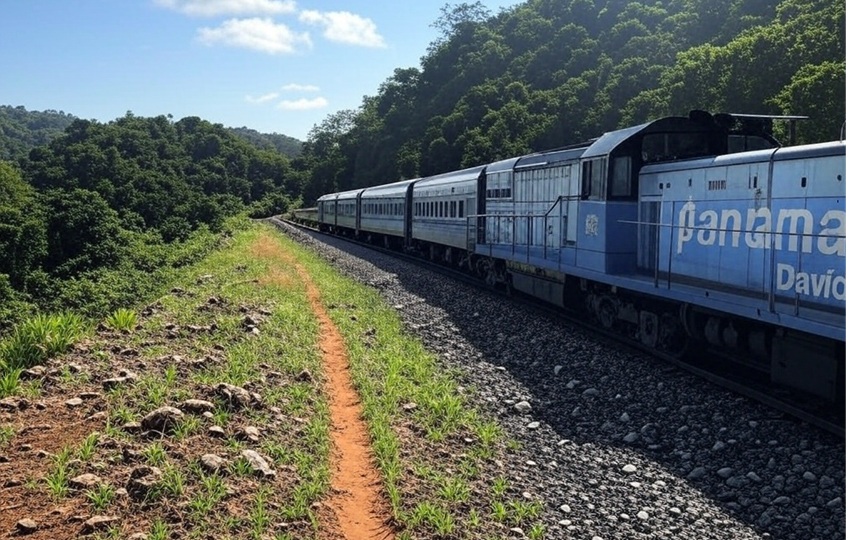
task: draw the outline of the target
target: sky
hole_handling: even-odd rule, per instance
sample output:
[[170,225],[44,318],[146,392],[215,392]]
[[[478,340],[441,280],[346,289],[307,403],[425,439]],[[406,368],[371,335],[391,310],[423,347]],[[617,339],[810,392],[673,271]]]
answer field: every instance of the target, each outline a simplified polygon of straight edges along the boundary
[[[0,26],[0,105],[22,106],[31,111],[56,110],[85,119],[109,122],[130,112],[136,116],[148,117],[171,114],[175,121],[191,115],[229,127],[247,127],[265,133],[280,133],[305,141],[312,127],[339,110],[359,108],[364,96],[376,95],[380,86],[397,68],[420,67],[420,60],[439,31],[431,26],[446,3],[459,4],[459,0],[2,0]],[[481,0],[494,13],[522,2],[518,0]]]

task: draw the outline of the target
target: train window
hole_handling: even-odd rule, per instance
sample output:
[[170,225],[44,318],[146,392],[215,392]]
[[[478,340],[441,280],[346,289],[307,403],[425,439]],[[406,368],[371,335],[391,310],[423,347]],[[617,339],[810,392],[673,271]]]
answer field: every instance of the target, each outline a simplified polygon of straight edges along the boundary
[[458,217],[462,218],[465,217],[464,214],[464,201],[459,201],[458,204]]
[[733,153],[772,148],[776,146],[773,142],[761,136],[755,135],[730,134],[727,139],[728,145],[728,153]]
[[605,177],[606,163],[607,159],[603,157],[587,161],[582,164],[582,197],[600,200],[604,198],[605,189]]
[[450,205],[450,217],[455,218],[453,217],[457,217],[457,202],[455,201],[451,201]]
[[627,156],[622,156],[614,159],[611,183],[611,197],[626,197],[630,196],[632,191],[631,172],[631,158]]

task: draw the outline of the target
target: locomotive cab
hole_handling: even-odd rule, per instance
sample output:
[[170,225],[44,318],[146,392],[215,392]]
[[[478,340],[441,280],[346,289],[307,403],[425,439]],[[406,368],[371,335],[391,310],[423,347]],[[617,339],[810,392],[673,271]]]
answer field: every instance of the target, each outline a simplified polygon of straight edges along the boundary
[[[644,124],[604,134],[585,151],[581,158],[581,214],[578,221],[585,223],[584,249],[588,252],[583,259],[587,268],[609,274],[630,274],[655,270],[650,261],[644,261],[648,248],[638,249],[638,245],[646,240],[637,227],[643,223],[657,223],[657,215],[652,206],[652,200],[639,191],[639,173],[645,165],[667,162],[682,162],[747,150],[779,147],[778,143],[771,134],[769,117],[763,117],[721,114],[713,115],[703,111],[692,111],[688,117],[668,117]],[[639,208],[639,194],[643,203],[649,204],[649,208]],[[658,196],[665,189],[672,186],[658,185]]]

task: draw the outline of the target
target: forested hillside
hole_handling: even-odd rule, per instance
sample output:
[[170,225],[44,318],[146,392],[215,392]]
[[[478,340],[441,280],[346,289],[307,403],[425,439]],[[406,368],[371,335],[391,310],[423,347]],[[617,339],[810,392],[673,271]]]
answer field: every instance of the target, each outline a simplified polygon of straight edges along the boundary
[[228,128],[228,131],[240,137],[261,149],[273,149],[290,158],[294,158],[301,154],[302,142],[297,139],[277,133],[268,134],[244,127],[239,128]]
[[[58,112],[52,110],[42,111],[29,111],[23,106],[0,105],[0,160],[16,161],[27,156],[33,148],[44,145],[60,135],[77,117],[62,111]],[[274,150],[290,158],[296,157],[301,153],[302,142],[292,137],[276,133],[267,134],[245,127],[239,128],[224,128],[229,132],[239,137],[260,149]]]
[[196,259],[216,244],[230,217],[247,214],[265,216],[286,211],[299,196],[302,186],[288,159],[275,149],[261,150],[220,126],[191,116],[175,122],[166,117],[144,118],[128,115],[108,123],[76,119],[47,145],[38,146],[16,164],[0,160],[0,254],[0,330],[35,309],[57,310],[71,308],[93,316],[121,306],[131,305],[161,286],[170,269]]
[[72,115],[51,110],[43,111],[28,111],[22,106],[16,106],[0,105],[0,160],[6,160],[15,161],[26,156],[32,148],[45,144],[62,133],[76,118]]
[[399,68],[380,86],[377,95],[365,97],[359,109],[334,113],[312,131],[301,158],[310,178],[303,198],[309,203],[322,193],[389,182],[484,163],[533,151],[580,142],[609,130],[671,114],[685,114],[692,109],[744,113],[809,115],[811,119],[800,128],[798,143],[838,139],[845,111],[845,6],[842,0],[662,0],[650,3],[621,0],[530,0],[494,16],[480,2],[446,6],[435,25],[442,34],[423,55],[420,67]]

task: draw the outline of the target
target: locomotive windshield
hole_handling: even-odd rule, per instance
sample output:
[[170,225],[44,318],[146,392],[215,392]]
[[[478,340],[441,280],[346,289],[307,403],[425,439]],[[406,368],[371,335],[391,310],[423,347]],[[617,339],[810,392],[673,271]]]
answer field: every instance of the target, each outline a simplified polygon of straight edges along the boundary
[[650,163],[695,158],[713,155],[709,139],[704,132],[684,133],[667,133],[651,133],[644,136],[642,142],[641,153],[644,163]]
[[775,142],[760,135],[730,134],[728,138],[728,153],[735,153],[755,150],[759,150],[773,148],[777,146]]

